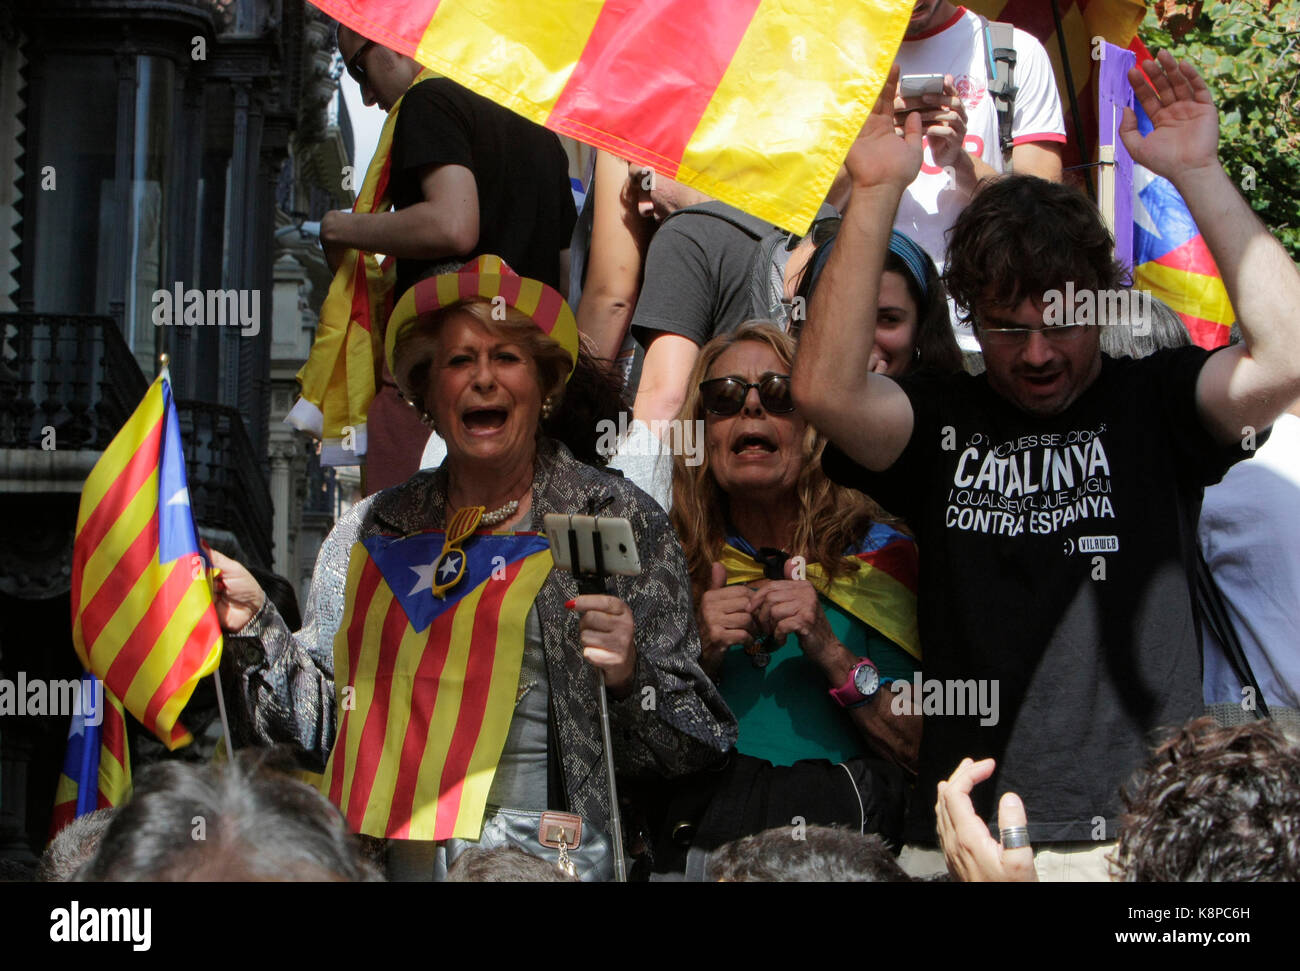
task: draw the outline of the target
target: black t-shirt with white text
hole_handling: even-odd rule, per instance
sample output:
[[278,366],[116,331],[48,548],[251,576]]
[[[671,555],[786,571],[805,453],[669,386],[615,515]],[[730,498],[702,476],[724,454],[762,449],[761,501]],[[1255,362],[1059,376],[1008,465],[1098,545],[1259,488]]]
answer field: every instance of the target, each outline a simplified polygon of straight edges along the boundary
[[990,389],[986,377],[919,375],[899,381],[911,401],[916,423],[906,448],[890,470],[872,474],[829,446],[822,462],[831,479],[864,491],[915,529],[920,556],[919,624],[923,656],[920,711],[924,716],[918,783],[906,834],[909,841],[933,843],[935,788],[965,757],[998,759],[996,774],[971,794],[976,808],[992,828],[1000,795],[1011,790],[1023,797],[1033,842],[1115,839],[1120,787],[1145,760],[1152,728],[1179,725],[1202,711],[1202,671],[1196,615],[1189,582],[1202,491],[1249,451],[1215,444],[1196,415],[1196,377],[1210,352],[1193,347],[1159,352],[1143,360],[1104,358],[1100,375],[1067,410],[1050,418],[1028,415]]
[[[462,165],[475,175],[479,207],[479,238],[477,248],[465,257],[466,261],[484,253],[501,256],[514,272],[558,288],[560,283],[559,253],[568,247],[576,217],[565,152],[555,134],[445,78],[430,78],[408,90],[401,101],[390,154],[390,193],[395,209],[402,209],[423,200],[419,174],[426,166]],[[438,263],[401,258],[397,261],[395,300]]]

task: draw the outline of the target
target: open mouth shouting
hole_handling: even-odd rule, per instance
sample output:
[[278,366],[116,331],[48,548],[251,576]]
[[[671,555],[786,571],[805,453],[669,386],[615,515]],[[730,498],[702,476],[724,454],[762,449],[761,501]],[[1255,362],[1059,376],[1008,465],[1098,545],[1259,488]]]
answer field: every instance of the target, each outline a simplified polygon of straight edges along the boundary
[[496,433],[506,425],[509,415],[508,409],[504,407],[484,406],[474,406],[462,412],[461,419],[468,433],[474,436],[488,436]]
[[737,435],[732,444],[732,453],[739,456],[763,456],[777,452],[777,444],[775,438],[763,432],[755,431],[746,431],[741,434]]

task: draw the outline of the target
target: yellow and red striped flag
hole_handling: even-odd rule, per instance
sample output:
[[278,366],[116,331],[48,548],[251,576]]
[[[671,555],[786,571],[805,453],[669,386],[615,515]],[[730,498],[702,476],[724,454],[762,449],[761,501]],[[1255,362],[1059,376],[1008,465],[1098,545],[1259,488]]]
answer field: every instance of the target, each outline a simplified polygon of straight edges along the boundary
[[507,735],[517,696],[527,614],[553,564],[546,539],[536,534],[473,534],[459,543],[454,532],[427,532],[407,537],[375,536],[355,545],[350,558],[344,616],[334,644],[335,676],[341,723],[320,787],[356,832],[379,837],[427,840],[479,837],[488,794]]
[[[108,691],[91,674],[85,673],[81,682],[79,709],[72,714],[64,765],[57,784],[50,833],[51,838],[76,818],[103,808],[116,807],[126,801],[131,791],[130,759],[126,733],[125,715],[121,702]],[[93,704],[87,704],[87,698],[96,698]]]
[[515,0],[311,0],[321,10],[364,35],[553,130],[645,166],[789,230],[805,233],[885,80],[912,11],[912,0],[534,0],[524,5]]
[[192,740],[178,719],[198,680],[218,668],[222,641],[208,578],[191,513],[179,425],[168,376],[164,370],[95,465],[83,486],[74,545],[71,598],[74,648],[86,669],[101,680],[132,714],[172,750]]

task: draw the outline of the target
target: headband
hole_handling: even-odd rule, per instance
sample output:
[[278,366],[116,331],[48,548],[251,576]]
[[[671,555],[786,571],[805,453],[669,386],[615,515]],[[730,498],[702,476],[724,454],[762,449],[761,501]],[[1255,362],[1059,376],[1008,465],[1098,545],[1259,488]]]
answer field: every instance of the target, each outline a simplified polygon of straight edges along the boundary
[[[927,253],[911,238],[893,229],[888,249],[902,260],[924,301],[928,301],[930,296],[927,284],[926,265],[931,262]],[[828,260],[836,239],[833,235],[814,255],[809,270],[810,277],[809,292],[814,288]]]

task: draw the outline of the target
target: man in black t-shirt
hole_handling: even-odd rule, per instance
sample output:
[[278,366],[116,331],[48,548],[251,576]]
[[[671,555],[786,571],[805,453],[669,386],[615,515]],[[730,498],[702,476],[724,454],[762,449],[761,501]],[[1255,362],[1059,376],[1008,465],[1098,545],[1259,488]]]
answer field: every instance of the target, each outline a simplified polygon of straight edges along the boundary
[[[410,88],[422,67],[416,62],[341,25],[338,36],[339,50],[365,101],[389,111],[401,99],[390,152],[389,192],[394,209],[385,213],[328,212],[321,222],[321,239],[333,266],[340,250],[350,248],[396,257],[394,302],[419,279],[484,254],[500,255],[516,273],[561,288],[561,252],[567,248],[576,217],[564,150],[553,133],[443,77],[429,78]],[[417,471],[428,432],[398,396],[387,373],[368,414],[367,494],[399,483]]]
[[1096,319],[1077,295],[1116,292],[1125,271],[1113,261],[1111,240],[1092,204],[1075,191],[1031,177],[1012,177],[987,184],[954,226],[948,249],[948,288],[971,319],[984,352],[986,374],[892,380],[869,372],[877,286],[897,202],[920,166],[922,131],[911,117],[900,138],[889,112],[894,76],[846,160],[854,185],[851,204],[803,331],[792,380],[796,405],[832,440],[823,464],[831,478],[862,489],[913,526],[920,550],[919,616],[925,675],[891,687],[897,704],[925,715],[918,783],[906,835],[911,844],[933,844],[936,788],[965,757],[996,759],[993,781],[975,793],[976,810],[990,822],[999,795],[1014,790],[1023,798],[1041,873],[1048,854],[1071,860],[1075,878],[1105,874],[1098,845],[1115,839],[1120,786],[1143,759],[1148,731],[1182,722],[1202,709],[1198,619],[1190,583],[1201,492],[1254,447],[1274,419],[1300,392],[1300,273],[1233,187],[1217,160],[1217,112],[1200,76],[1164,53],[1131,81],[1155,129],[1143,139],[1129,111],[1119,131],[1133,158],[1179,188],[1220,268],[1246,338],[1245,345],[1215,352],[1181,347],[1138,361],[1102,357]]

